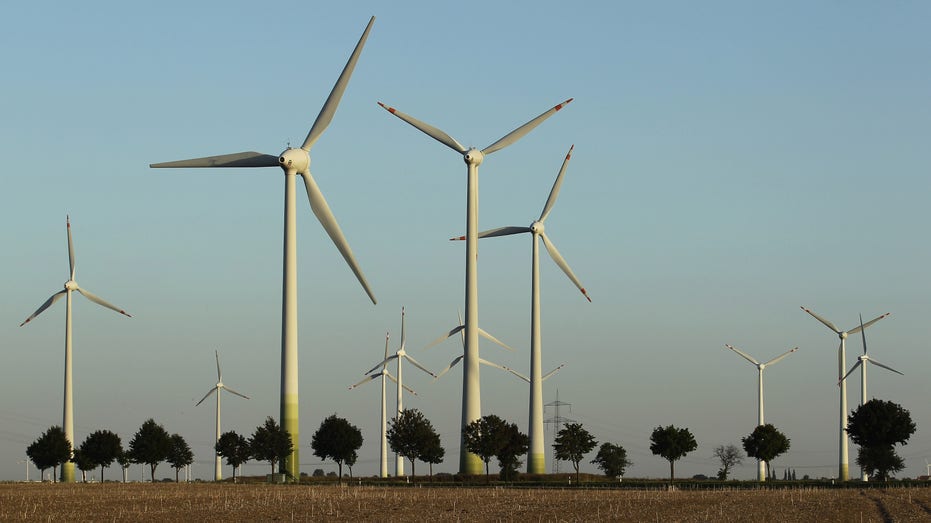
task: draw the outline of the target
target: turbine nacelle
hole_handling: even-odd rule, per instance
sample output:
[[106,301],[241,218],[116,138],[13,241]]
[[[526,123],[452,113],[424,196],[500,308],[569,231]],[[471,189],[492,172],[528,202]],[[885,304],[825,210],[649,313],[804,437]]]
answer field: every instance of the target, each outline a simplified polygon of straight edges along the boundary
[[309,172],[310,158],[309,152],[302,149],[289,148],[280,154],[278,160],[280,166],[287,173],[302,173]]
[[839,333],[838,332],[839,337],[841,340],[845,340],[848,336],[848,332],[844,331]]
[[473,147],[466,151],[463,156],[464,160],[467,165],[478,167],[483,162],[484,156],[483,152]]
[[529,228],[531,233],[535,235],[541,235],[544,231],[544,225],[542,221],[534,221]]
[[76,282],[72,279],[70,279],[64,283],[64,289],[65,289],[69,291],[75,291],[79,289],[79,288]]

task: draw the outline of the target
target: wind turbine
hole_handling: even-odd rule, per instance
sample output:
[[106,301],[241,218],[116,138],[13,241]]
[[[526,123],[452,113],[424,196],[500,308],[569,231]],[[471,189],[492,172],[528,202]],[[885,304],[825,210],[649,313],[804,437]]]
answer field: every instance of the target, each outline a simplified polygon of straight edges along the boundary
[[[867,401],[867,396],[866,363],[870,363],[886,369],[901,375],[905,374],[870,358],[867,353],[867,347],[865,337],[865,333],[863,328],[862,315],[860,315],[861,334],[863,345],[863,354],[857,358],[857,362],[851,368],[840,380],[845,380],[859,366],[861,370],[861,401],[860,405],[863,406]],[[861,478],[864,482],[868,480],[868,475],[861,470]]]
[[839,437],[839,470],[838,477],[840,481],[849,481],[849,473],[847,423],[846,381],[844,375],[846,366],[845,359],[845,341],[849,334],[854,334],[861,331],[889,315],[890,313],[884,314],[866,323],[847,331],[841,331],[834,324],[818,315],[802,305],[801,309],[808,313],[838,335],[840,340],[838,351],[838,374],[840,394]]
[[[481,417],[480,380],[478,345],[478,290],[477,281],[478,199],[478,168],[483,161],[485,156],[513,144],[541,123],[573,100],[571,98],[555,106],[481,150],[472,147],[466,148],[453,138],[439,129],[414,118],[380,102],[380,106],[419,130],[462,155],[467,167],[466,269],[465,288],[465,333],[466,347],[464,360],[461,429]],[[462,441],[462,434],[460,430],[460,472],[467,474],[480,474],[484,464],[478,456],[468,452]]]
[[151,168],[196,168],[280,167],[285,175],[282,324],[281,393],[280,409],[281,425],[290,435],[294,444],[292,452],[284,461],[285,471],[296,480],[299,476],[299,443],[297,310],[296,211],[295,176],[299,175],[303,178],[310,205],[315,215],[344,258],[372,301],[376,300],[330,208],[310,172],[310,150],[332,120],[375,19],[373,15],[348,61],[300,148],[288,148],[277,156],[252,152],[244,152],[163,163],[151,164]]
[[[401,340],[399,350],[394,354],[387,357],[387,345],[386,348],[386,357],[373,368],[366,372],[370,377],[360,382],[353,386],[354,387],[371,380],[383,373],[396,382],[397,386],[397,417],[403,412],[403,404],[402,389],[406,389],[410,392],[416,395],[414,391],[403,384],[402,369],[402,359],[406,359],[413,365],[419,369],[435,378],[435,374],[427,369],[408,354],[405,349],[405,312],[402,306]],[[391,360],[397,360],[397,380],[387,374],[386,367]],[[403,459],[396,454],[396,476],[400,477],[404,476],[404,472]],[[383,369],[380,373],[372,375],[373,372],[377,370],[380,365]]]
[[[367,374],[365,378],[357,383],[349,387],[350,390],[372,381],[381,377],[381,438],[380,461],[380,477],[384,478],[388,477],[387,444],[387,416],[386,393],[386,377],[397,383],[397,379],[387,370],[389,335],[386,331],[384,359],[381,372],[373,374]],[[413,390],[408,388],[411,393],[416,394]]]
[[[539,254],[539,239],[542,238],[548,254],[578,288],[590,303],[591,299],[582,285],[544,230],[544,222],[555,204],[574,146],[568,150],[540,217],[528,226],[511,226],[498,228],[478,233],[479,238],[497,237],[518,234],[531,233],[532,244],[531,341],[529,427],[529,438],[530,442],[528,455],[527,472],[533,474],[542,474],[546,473],[543,417],[541,328],[540,307]],[[465,240],[463,236],[451,240]]]
[[[66,296],[65,345],[64,401],[63,412],[63,427],[69,446],[69,452],[73,453],[74,438],[73,421],[72,366],[72,292],[77,291],[91,301],[129,317],[131,315],[79,286],[75,280],[75,259],[70,222],[70,217],[66,216],[66,223],[68,243],[70,276],[68,281],[64,282],[64,289],[54,294],[20,325],[22,327],[54,304],[62,296]],[[61,482],[74,482],[74,463],[70,460],[62,464],[61,475]]]
[[[221,422],[220,393],[221,389],[225,390],[242,398],[249,399],[248,397],[231,389],[223,383],[221,370],[218,355],[218,351],[215,350],[216,361],[217,365],[218,381],[215,386],[211,388],[195,406],[198,406],[206,400],[211,394],[216,393],[216,443],[219,442],[221,435]],[[215,448],[215,481],[222,481],[221,457]]]
[[[764,425],[764,407],[763,384],[763,372],[766,367],[774,365],[792,353],[797,352],[798,346],[764,363],[760,363],[754,358],[733,346],[725,343],[725,347],[733,351],[750,362],[758,369],[758,426]],[[765,462],[758,459],[758,481],[764,482],[766,478]]]

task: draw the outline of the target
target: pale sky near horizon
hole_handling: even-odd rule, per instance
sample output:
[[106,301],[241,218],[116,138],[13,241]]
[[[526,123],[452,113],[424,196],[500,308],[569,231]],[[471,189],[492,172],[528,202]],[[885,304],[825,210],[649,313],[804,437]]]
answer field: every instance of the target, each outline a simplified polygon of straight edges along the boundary
[[[846,330],[888,311],[893,314],[866,330],[871,356],[905,375],[870,367],[868,395],[894,401],[909,409],[919,430],[899,453],[907,464],[900,477],[924,475],[931,452],[931,299],[928,197],[931,193],[931,44],[927,37],[931,8],[927,3],[819,2],[602,2],[573,7],[558,2],[355,2],[330,8],[304,2],[166,2],[156,4],[33,2],[6,6],[0,24],[2,194],[0,340],[0,480],[23,479],[25,447],[50,426],[61,424],[64,301],[22,328],[18,325],[67,280],[66,214],[72,218],[78,284],[133,314],[129,319],[74,296],[75,444],[97,429],[115,430],[125,441],[150,417],[187,439],[195,453],[195,477],[213,477],[214,402],[193,406],[216,381],[214,350],[219,349],[225,383],[252,399],[223,396],[223,429],[247,434],[279,410],[283,176],[279,169],[152,170],[149,163],[252,150],[272,154],[301,143],[371,15],[378,17],[337,114],[312,151],[312,170],[379,301],[373,306],[314,217],[298,183],[301,471],[337,469],[312,455],[309,437],[333,411],[361,427],[365,440],[354,475],[378,473],[378,384],[346,390],[382,358],[386,330],[396,351],[402,305],[407,309],[408,353],[437,372],[458,354],[457,340],[423,351],[425,344],[453,326],[463,302],[464,245],[447,239],[465,232],[465,167],[460,156],[378,107],[379,100],[445,131],[464,145],[482,148],[568,97],[575,101],[515,144],[484,159],[481,172],[480,229],[528,224],[539,215],[567,149],[576,148],[546,230],[589,292],[590,304],[542,252],[543,370],[568,364],[544,385],[545,400],[572,403],[562,415],[582,422],[598,440],[622,444],[633,461],[628,477],[664,477],[669,464],[649,451],[649,433],[658,425],[689,427],[700,446],[676,465],[677,477],[716,473],[713,446],[738,442],[757,424],[756,370],[723,346],[728,342],[765,361],[797,345],[801,349],[765,373],[766,418],[791,438],[791,450],[773,463],[818,478],[837,474],[837,336],[798,308],[805,305]],[[513,354],[483,343],[482,357],[527,373],[529,365],[530,238],[483,239],[479,264],[480,326],[517,349]],[[448,458],[434,472],[457,471],[461,368],[436,381],[407,365],[405,407],[421,409],[441,434]],[[482,367],[482,408],[527,428],[528,387],[506,373]],[[860,403],[859,375],[848,379],[848,406]],[[857,335],[847,345],[848,369],[862,349]],[[747,459],[734,476],[755,478],[755,463]],[[265,474],[268,464],[249,462],[246,474]],[[856,475],[856,446],[850,445],[851,476]],[[156,476],[174,476],[166,463]]]

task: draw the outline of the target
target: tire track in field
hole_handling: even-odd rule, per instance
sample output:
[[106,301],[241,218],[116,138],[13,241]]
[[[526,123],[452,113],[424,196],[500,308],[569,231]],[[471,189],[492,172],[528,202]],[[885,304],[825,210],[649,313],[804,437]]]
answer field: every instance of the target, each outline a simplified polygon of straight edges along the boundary
[[873,502],[876,506],[881,516],[884,523],[894,523],[895,521],[885,504],[878,496],[873,496],[869,495],[864,491],[860,489],[860,494]]

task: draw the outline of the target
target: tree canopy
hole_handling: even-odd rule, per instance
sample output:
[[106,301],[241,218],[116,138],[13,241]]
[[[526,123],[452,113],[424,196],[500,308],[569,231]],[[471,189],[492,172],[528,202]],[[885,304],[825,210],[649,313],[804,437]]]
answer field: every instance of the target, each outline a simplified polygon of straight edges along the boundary
[[605,442],[600,447],[595,459],[590,462],[595,465],[604,472],[605,475],[611,478],[619,478],[623,476],[627,467],[633,463],[627,457],[626,451],[622,445]]
[[193,454],[190,447],[182,436],[178,434],[173,434],[169,437],[171,443],[167,460],[175,470],[176,474],[176,482],[179,482],[179,470],[193,463]]
[[99,430],[89,434],[80,447],[81,453],[94,464],[95,467],[100,466],[100,478],[101,484],[104,480],[104,469],[112,464],[122,452],[122,443],[120,438],[117,434],[107,430]]
[[579,423],[568,423],[558,432],[553,445],[556,459],[572,462],[577,477],[576,478],[578,484],[579,478],[579,464],[587,453],[594,449],[597,443],[594,437]]
[[314,455],[324,460],[331,459],[338,464],[340,481],[342,481],[342,469],[343,463],[351,459],[355,462],[356,451],[363,445],[363,437],[361,431],[347,420],[339,417],[334,413],[325,419],[312,437],[311,445]]
[[151,479],[154,483],[154,475],[158,464],[167,459],[171,448],[171,438],[168,432],[151,418],[144,422],[140,428],[134,435],[129,444],[129,454],[133,462],[150,465]]
[[415,460],[422,459],[423,454],[435,443],[435,439],[439,437],[429,420],[417,409],[408,409],[401,412],[399,416],[391,420],[386,435],[390,448],[396,453],[409,459],[411,463],[411,475],[415,474]]
[[790,440],[772,424],[758,425],[749,436],[742,438],[743,447],[748,456],[765,462],[766,464],[768,475],[771,475],[770,462],[790,449]]
[[492,457],[496,456],[501,448],[505,445],[508,434],[507,427],[508,423],[496,415],[489,414],[471,422],[463,430],[463,443],[468,451],[480,457],[485,464],[486,478],[489,472],[489,463]]
[[251,459],[251,450],[247,439],[243,436],[238,434],[234,431],[229,431],[222,434],[215,445],[215,450],[217,454],[225,458],[228,465],[233,468],[233,481],[236,482],[236,469],[242,464]]
[[513,480],[516,476],[518,467],[523,463],[519,457],[526,454],[529,448],[530,441],[528,436],[520,432],[516,424],[512,423],[508,423],[503,427],[504,433],[503,444],[499,449],[496,455],[500,469],[500,478],[505,481]]
[[272,417],[267,417],[265,423],[257,428],[251,437],[249,441],[252,456],[256,459],[269,462],[273,475],[275,471],[275,464],[279,462],[279,472],[281,469],[280,462],[293,451],[293,444],[289,433],[280,426],[277,423]]
[[445,457],[445,449],[442,447],[440,438],[438,434],[435,434],[433,438],[430,439],[420,456],[420,459],[429,465],[429,473],[431,480],[433,475],[432,470],[432,466],[436,464],[442,463]]
[[26,453],[29,458],[42,473],[49,468],[53,468],[53,481],[57,481],[57,467],[70,459],[72,450],[69,442],[60,426],[53,426],[48,429],[36,440],[27,447]]
[[664,427],[656,427],[652,433],[650,438],[651,442],[650,449],[653,454],[658,455],[670,462],[670,479],[674,480],[674,463],[690,452],[697,448],[697,443],[690,431],[686,428],[677,428],[672,425]]
[[96,463],[85,454],[79,447],[73,450],[73,456],[71,460],[82,473],[82,482],[86,483],[87,479],[86,475],[88,471],[93,471],[96,467]]
[[861,447],[856,461],[867,474],[871,475],[875,474],[883,481],[887,480],[890,472],[896,472],[904,468],[904,462],[896,453],[894,448],[896,444],[905,444],[918,428],[912,420],[909,411],[894,402],[876,399],[872,399],[853,411],[849,417],[847,431],[853,441]]
[[727,480],[730,472],[731,468],[742,463],[744,456],[739,447],[733,444],[719,445],[713,450],[713,457],[717,458],[721,463],[721,467],[718,472],[717,476],[719,480]]

